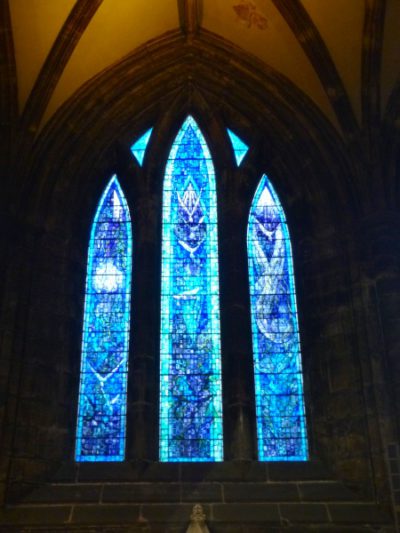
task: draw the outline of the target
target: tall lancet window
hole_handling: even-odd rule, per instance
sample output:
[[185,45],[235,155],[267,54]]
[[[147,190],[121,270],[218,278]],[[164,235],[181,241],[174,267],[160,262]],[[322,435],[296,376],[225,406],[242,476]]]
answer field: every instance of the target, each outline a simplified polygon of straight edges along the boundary
[[308,456],[303,391],[302,369],[291,244],[284,212],[277,195],[267,176],[263,176],[254,198],[249,218],[248,235],[248,249],[255,383],[258,447],[259,459],[269,461],[283,461],[306,460]]
[[163,195],[161,323],[160,402],[160,461],[221,461],[223,457],[219,292],[216,189],[214,168],[207,144],[193,117],[187,117],[173,144],[166,167]]
[[76,461],[120,461],[124,459],[129,334],[132,255],[132,239],[129,209],[118,181],[114,175],[106,188],[99,203],[92,227],[89,246],[83,331],[79,402],[76,439]]

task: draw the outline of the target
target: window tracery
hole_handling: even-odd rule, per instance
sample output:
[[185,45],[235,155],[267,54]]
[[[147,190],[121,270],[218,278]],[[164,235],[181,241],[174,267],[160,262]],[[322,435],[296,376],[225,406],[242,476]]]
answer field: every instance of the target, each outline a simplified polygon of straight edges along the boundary
[[[208,146],[195,120],[189,116],[182,126],[172,146],[166,166],[163,189],[160,360],[160,461],[223,461],[222,394],[216,189],[214,167]],[[255,195],[249,217],[247,238],[250,287],[258,451],[260,460],[274,461],[306,460],[308,456],[300,347],[290,238],[284,212],[272,184],[264,174]],[[76,445],[76,461],[119,461],[124,459],[132,252],[132,240],[129,208],[115,175],[106,187],[97,209],[90,236],[82,347],[82,355]],[[132,154],[142,163],[152,131],[152,127],[132,147]],[[248,151],[248,146],[228,129],[238,166]]]

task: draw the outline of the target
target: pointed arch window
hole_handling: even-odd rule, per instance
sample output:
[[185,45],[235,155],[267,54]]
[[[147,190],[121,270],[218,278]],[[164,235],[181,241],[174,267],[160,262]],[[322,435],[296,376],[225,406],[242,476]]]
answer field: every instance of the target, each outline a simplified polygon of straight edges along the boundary
[[301,357],[291,243],[284,212],[277,195],[266,175],[264,175],[257,189],[250,212],[248,228],[248,253],[255,384],[258,448],[259,460],[274,461],[307,460],[308,456],[307,445]]
[[160,390],[160,461],[219,461],[223,460],[220,331],[216,189],[214,168],[207,144],[195,120],[189,116],[181,128],[172,146],[165,172],[163,195],[162,236],[161,335]]
[[124,459],[125,441],[125,428],[130,310],[132,257],[132,239],[130,215],[127,203],[116,176],[112,176],[100,200],[92,226],[88,253],[81,364],[75,459],[79,461],[120,461]]

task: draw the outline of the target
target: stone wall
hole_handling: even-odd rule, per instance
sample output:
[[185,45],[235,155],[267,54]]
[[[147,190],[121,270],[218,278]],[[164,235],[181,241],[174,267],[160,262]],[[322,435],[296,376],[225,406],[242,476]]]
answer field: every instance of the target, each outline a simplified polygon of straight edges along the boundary
[[[262,174],[267,172],[284,206],[292,238],[304,367],[305,388],[311,457],[319,460],[362,499],[391,505],[392,497],[387,457],[388,443],[398,443],[400,330],[397,326],[399,274],[398,216],[396,200],[388,201],[386,168],[370,171],[361,138],[345,142],[309,100],[278,75],[236,49],[234,62],[230,46],[204,32],[193,44],[183,43],[181,35],[168,35],[125,59],[80,90],[54,117],[36,139],[27,138],[9,165],[3,205],[1,285],[2,290],[0,379],[3,393],[0,413],[2,428],[0,481],[4,501],[15,501],[52,477],[73,455],[86,259],[89,229],[101,192],[112,173],[117,173],[132,213],[134,236],[133,304],[128,407],[127,460],[157,461],[158,365],[161,211],[163,171],[170,145],[185,115],[193,113],[208,140],[216,168],[219,217],[222,349],[224,378],[225,460],[255,460],[254,401],[246,249],[247,219],[251,201]],[[129,153],[130,143],[151,125],[155,128],[144,167],[140,169]],[[236,168],[224,128],[233,128],[251,147],[243,166]]]

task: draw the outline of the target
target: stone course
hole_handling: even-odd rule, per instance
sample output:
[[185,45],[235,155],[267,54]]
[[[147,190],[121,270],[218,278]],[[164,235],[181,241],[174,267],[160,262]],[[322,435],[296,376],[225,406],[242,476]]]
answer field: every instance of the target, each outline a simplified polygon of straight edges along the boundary
[[[225,463],[218,464],[148,464],[120,464],[118,470],[122,478],[125,470],[125,481],[116,482],[107,478],[112,469],[111,465],[101,464],[97,472],[93,465],[83,464],[72,468],[75,474],[75,480],[66,481],[66,472],[71,470],[66,466],[55,476],[64,480],[46,484],[34,490],[17,503],[7,506],[0,514],[0,531],[5,531],[4,527],[10,527],[14,531],[36,531],[35,525],[54,525],[56,531],[69,531],[77,531],[86,524],[97,527],[126,525],[128,531],[181,531],[188,522],[194,503],[201,503],[211,531],[233,531],[252,532],[257,526],[262,531],[296,530],[301,523],[302,531],[312,531],[319,527],[323,531],[344,531],[351,526],[355,527],[354,531],[392,531],[390,512],[370,502],[360,502],[356,495],[341,483],[329,478],[329,474],[319,462],[266,464],[249,462]],[[296,472],[296,480],[281,482],[273,478],[288,478],[292,472]],[[192,476],[194,469],[198,478],[197,482],[185,481]],[[170,481],[164,479],[171,473],[175,473],[175,479]],[[134,472],[136,480],[128,479]]]

